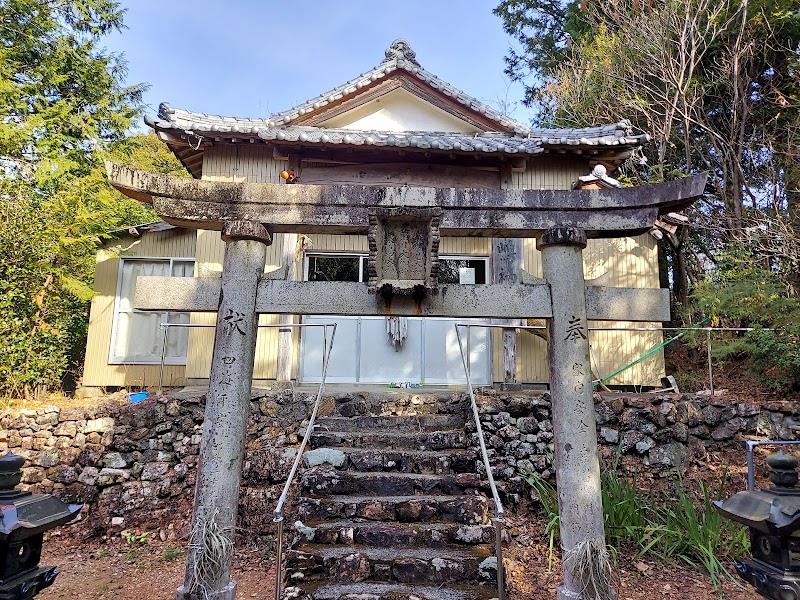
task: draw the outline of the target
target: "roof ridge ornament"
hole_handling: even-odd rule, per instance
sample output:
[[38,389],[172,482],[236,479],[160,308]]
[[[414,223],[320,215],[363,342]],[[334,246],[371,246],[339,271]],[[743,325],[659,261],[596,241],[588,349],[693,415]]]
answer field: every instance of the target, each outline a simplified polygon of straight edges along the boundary
[[403,59],[417,66],[421,66],[417,60],[415,51],[411,47],[405,39],[399,38],[392,42],[385,52],[386,61]]

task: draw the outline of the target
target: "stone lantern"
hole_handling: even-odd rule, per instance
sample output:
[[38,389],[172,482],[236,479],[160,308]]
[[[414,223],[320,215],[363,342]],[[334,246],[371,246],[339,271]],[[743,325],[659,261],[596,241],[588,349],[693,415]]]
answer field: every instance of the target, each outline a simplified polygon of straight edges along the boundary
[[796,487],[798,476],[796,469],[798,462],[795,457],[779,452],[767,457],[771,480],[775,487],[760,490],[739,492],[727,500],[714,502],[717,510],[724,516],[747,526],[750,534],[752,558],[736,560],[736,570],[743,579],[754,586],[761,595],[776,600],[800,600],[800,490]]
[[53,583],[58,573],[55,567],[39,567],[44,532],[68,522],[74,518],[83,505],[68,505],[52,495],[24,492],[14,489],[21,479],[21,468],[25,462],[23,458],[10,452],[0,458],[0,600],[28,600]]

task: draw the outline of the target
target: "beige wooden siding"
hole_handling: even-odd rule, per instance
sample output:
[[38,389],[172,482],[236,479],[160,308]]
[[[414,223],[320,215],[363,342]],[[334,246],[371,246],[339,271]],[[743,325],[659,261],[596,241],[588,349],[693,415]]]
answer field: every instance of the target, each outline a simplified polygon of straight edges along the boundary
[[441,238],[439,251],[440,255],[460,255],[483,256],[491,256],[492,244],[491,238],[461,237],[444,237]]
[[[191,230],[175,229],[161,232],[147,233],[138,238],[127,235],[97,253],[94,290],[96,294],[92,299],[83,379],[83,385],[89,387],[154,387],[158,385],[159,365],[108,365],[120,261],[120,257],[160,257],[195,258],[195,232]],[[164,370],[164,385],[181,385],[185,384],[185,366],[166,366]]]
[[[657,247],[655,239],[647,233],[636,237],[605,240],[590,240],[584,253],[584,272],[587,280],[597,279],[594,284],[613,287],[650,288],[659,287]],[[600,372],[604,377],[643,355],[662,341],[661,332],[625,332],[591,331],[590,340]],[[546,352],[546,345],[543,340],[524,331],[520,337],[518,368],[519,380],[528,383],[548,382]],[[663,352],[658,352],[641,363],[625,371],[608,383],[620,385],[651,384],[656,385],[664,374],[664,361]],[[524,246],[524,268],[534,276],[542,277],[541,257],[533,239],[526,239]],[[621,328],[642,327],[659,327],[661,323],[607,322],[591,321],[588,326]]]
[[[587,280],[596,280],[593,284],[614,287],[649,288],[659,287],[657,248],[655,239],[647,233],[634,237],[605,240],[590,240],[584,253],[584,272]],[[663,338],[661,332],[626,332],[590,331],[590,341],[600,373],[605,376],[635,360],[659,344]],[[521,358],[518,362],[518,374],[524,382],[544,382],[548,381],[546,354],[546,343],[529,333],[522,333]],[[625,371],[608,383],[617,385],[658,384],[664,373],[664,361],[663,352],[658,352],[641,363]],[[533,275],[542,277],[541,257],[534,240],[530,239],[524,243],[524,268]],[[606,328],[659,327],[661,323],[608,322],[590,321],[588,326]]]
[[[242,145],[238,146],[217,146],[206,150],[203,167],[203,179],[221,181],[245,181],[253,183],[281,183],[280,172],[288,167],[286,161],[273,160],[271,152],[260,146]],[[209,378],[214,337],[214,328],[204,327],[190,329],[186,374],[188,380]],[[196,276],[221,273],[224,256],[224,245],[218,231],[198,231],[197,241]],[[277,332],[275,328],[260,328],[257,339],[253,379],[275,379],[277,363]],[[284,238],[283,234],[276,234],[267,251],[265,272],[279,268]],[[215,324],[217,313],[194,313],[191,320],[193,324]],[[276,315],[259,315],[259,325],[276,324],[278,319]]]
[[590,174],[591,170],[588,160],[564,157],[543,157],[543,158],[528,161],[528,168],[522,172],[513,172],[511,189],[570,189],[579,176]]
[[[594,240],[589,243],[584,258],[587,279],[600,277],[603,285],[631,287],[659,287],[655,241],[648,235],[618,240]],[[273,159],[271,151],[259,145],[218,146],[206,150],[203,169],[204,179],[217,180],[280,183],[279,172],[287,167],[287,162]],[[578,177],[590,173],[591,167],[587,160],[567,157],[544,157],[529,161],[527,171],[513,173],[511,187],[518,189],[570,189]],[[663,337],[657,333],[627,332],[592,332],[590,337],[602,374],[607,374],[634,360],[656,345]],[[529,333],[521,332],[518,338],[517,380],[526,383],[542,383],[548,380],[545,341]],[[190,332],[187,378],[206,379],[209,373],[213,334],[211,329],[197,329]],[[314,234],[310,236],[306,251],[368,252],[367,236]],[[275,329],[260,331],[257,348],[255,379],[275,378],[277,340]],[[199,232],[196,270],[221,270],[224,247],[216,232]],[[663,355],[659,353],[615,378],[611,383],[624,384],[656,383],[663,372]],[[491,240],[482,238],[442,238],[440,254],[490,256]],[[525,239],[524,244],[524,268],[533,275],[542,277],[541,260],[533,239]],[[502,348],[499,331],[493,331],[493,374],[495,381],[502,381]],[[278,234],[268,252],[267,269],[277,268],[284,237]],[[192,323],[215,323],[214,314],[195,314]],[[296,376],[299,343],[295,344],[293,372]],[[260,323],[275,323],[276,317],[264,314]],[[628,322],[612,324],[617,328],[637,326]],[[590,326],[610,326],[610,323],[591,323]],[[304,163],[310,166],[323,166],[328,163]],[[302,275],[302,261],[296,267]]]
[[[635,237],[610,240],[590,240],[583,257],[586,280],[599,278],[597,284],[618,287],[659,287],[656,241],[648,234]],[[605,376],[633,361],[660,343],[662,336],[657,332],[610,332],[592,331],[589,336],[601,374]],[[524,189],[570,189],[579,176],[588,174],[592,170],[586,161],[575,159],[548,158],[530,163],[527,171],[513,174],[513,187]],[[517,379],[525,383],[543,383],[548,381],[546,343],[540,338],[528,332],[520,332],[518,339]],[[657,384],[664,371],[663,353],[657,353],[645,361],[625,371],[611,381],[612,384]],[[525,239],[524,244],[524,268],[534,276],[542,277],[541,258],[534,239]],[[494,376],[496,381],[502,381],[502,358],[499,332],[495,332],[493,339],[494,349]],[[658,327],[660,323],[604,322],[589,322],[590,327]]]
[[306,252],[324,251],[335,252],[350,252],[369,253],[367,235],[342,235],[320,234],[313,234],[309,236],[310,242],[306,247]]
[[[511,189],[570,189],[579,176],[588,174],[591,170],[587,160],[563,157],[559,158],[544,157],[540,159],[529,160],[526,171],[512,173]],[[517,381],[524,383],[543,383],[548,381],[546,353],[546,343],[540,338],[527,331],[520,331],[517,337]],[[535,249],[535,239],[525,239],[523,243],[523,268],[533,275],[541,277],[541,262]],[[501,330],[492,330],[493,356],[493,377],[496,382],[504,381]]]
[[[649,233],[634,237],[605,240],[590,240],[584,254],[584,268],[587,281],[594,279],[596,284],[610,287],[659,288],[657,242]],[[642,356],[661,342],[664,338],[660,332],[627,332],[591,331],[590,340],[600,373],[606,376]],[[657,385],[664,374],[664,353],[660,351],[647,359],[616,376],[608,383],[629,385],[644,384]],[[589,321],[589,327],[618,328],[645,327],[661,327],[659,323],[607,322]]]

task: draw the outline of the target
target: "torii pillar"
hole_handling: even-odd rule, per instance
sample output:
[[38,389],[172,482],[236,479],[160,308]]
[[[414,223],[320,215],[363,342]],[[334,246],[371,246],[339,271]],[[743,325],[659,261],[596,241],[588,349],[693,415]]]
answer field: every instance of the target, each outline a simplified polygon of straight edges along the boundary
[[585,284],[582,251],[587,246],[586,232],[576,226],[549,229],[536,240],[542,255],[543,274],[551,289],[553,316],[548,322],[548,352],[556,474],[560,520],[560,533],[564,567],[564,582],[558,591],[558,600],[579,600],[584,597],[593,598],[599,590],[586,590],[587,585],[576,567],[575,554],[581,546],[593,551],[605,547],[604,521],[589,351]]
[[228,221],[223,225],[222,238],[226,243],[211,370],[207,395],[185,579],[176,596],[176,600],[236,600],[236,583],[230,580],[233,544],[253,374],[258,318],[255,308],[258,284],[265,267],[266,249],[272,241],[270,233],[262,224],[249,221]]

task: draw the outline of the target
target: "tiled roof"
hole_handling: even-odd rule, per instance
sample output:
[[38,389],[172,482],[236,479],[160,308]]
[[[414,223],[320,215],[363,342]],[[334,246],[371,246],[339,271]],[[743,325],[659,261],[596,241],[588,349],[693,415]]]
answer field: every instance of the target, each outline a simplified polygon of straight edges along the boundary
[[[397,40],[386,50],[386,59],[375,68],[330,91],[291,109],[268,118],[246,118],[218,116],[175,108],[165,102],[160,105],[157,118],[146,117],[145,122],[154,129],[171,135],[165,140],[194,177],[201,177],[204,147],[209,143],[230,141],[236,139],[260,140],[274,144],[361,146],[416,149],[434,152],[468,152],[473,154],[529,156],[548,152],[604,154],[607,161],[624,160],[634,148],[649,140],[649,135],[635,132],[627,120],[609,125],[576,129],[558,128],[530,128],[501,114],[431,74],[420,66],[413,51],[405,41]],[[420,131],[395,132],[356,130],[313,126],[300,117],[314,113],[332,103],[336,103],[396,71],[403,71],[406,77],[415,77],[469,111],[483,115],[485,124],[495,123],[500,131],[481,131],[477,133]]]
[[170,130],[200,137],[224,137],[255,136],[270,142],[297,142],[307,144],[332,144],[350,146],[360,145],[506,154],[539,154],[549,147],[562,147],[566,146],[585,147],[637,146],[649,139],[647,134],[634,133],[629,122],[625,121],[616,124],[578,129],[558,128],[528,128],[526,135],[494,132],[466,133],[442,132],[387,132],[301,126],[276,126],[272,120],[217,116],[174,108],[166,103],[161,103],[158,120],[147,119],[149,125],[160,130]]
[[527,126],[503,115],[497,111],[430,73],[417,62],[415,53],[406,40],[398,39],[386,51],[384,61],[374,68],[343,84],[308,101],[269,118],[268,126],[272,127],[286,125],[303,115],[316,111],[353,93],[398,70],[406,71],[459,104],[466,108],[481,114],[518,134],[527,135],[530,130]]
[[166,231],[179,228],[177,226],[167,223],[162,220],[136,225],[106,232],[111,235],[116,236],[127,234],[138,236],[145,232],[157,232]]

